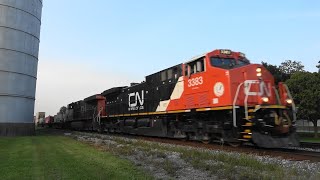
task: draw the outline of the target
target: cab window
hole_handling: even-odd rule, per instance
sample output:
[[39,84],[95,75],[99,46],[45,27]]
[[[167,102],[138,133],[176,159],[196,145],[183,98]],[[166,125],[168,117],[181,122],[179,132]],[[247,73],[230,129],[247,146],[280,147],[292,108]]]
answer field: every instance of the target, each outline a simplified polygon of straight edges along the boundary
[[239,60],[238,63],[239,66],[242,66],[250,64],[248,60],[244,61],[246,60]]
[[186,74],[184,75],[190,76],[190,75],[205,71],[205,64],[204,57],[200,58],[194,61],[190,62],[186,65],[186,72],[185,72]]
[[236,64],[236,60],[232,58],[223,58],[215,57],[211,57],[210,60],[210,62],[212,66],[221,68],[226,69],[232,69]]
[[244,58],[236,60],[232,58],[225,58],[215,57],[211,57],[210,60],[211,66],[226,69],[231,69],[236,68],[250,64],[250,61],[248,59]]

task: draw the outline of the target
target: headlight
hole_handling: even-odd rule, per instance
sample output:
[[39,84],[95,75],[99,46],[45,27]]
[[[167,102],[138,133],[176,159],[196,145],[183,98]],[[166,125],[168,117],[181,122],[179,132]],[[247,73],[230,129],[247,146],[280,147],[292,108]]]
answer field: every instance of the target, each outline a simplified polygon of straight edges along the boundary
[[257,73],[261,73],[262,71],[262,70],[259,66],[256,70]]
[[261,100],[265,103],[269,102],[269,98],[267,97],[262,97]]
[[260,72],[256,74],[258,75],[256,76],[261,77],[262,75],[262,73]]
[[291,99],[286,99],[286,101],[288,104],[292,104],[293,100]]

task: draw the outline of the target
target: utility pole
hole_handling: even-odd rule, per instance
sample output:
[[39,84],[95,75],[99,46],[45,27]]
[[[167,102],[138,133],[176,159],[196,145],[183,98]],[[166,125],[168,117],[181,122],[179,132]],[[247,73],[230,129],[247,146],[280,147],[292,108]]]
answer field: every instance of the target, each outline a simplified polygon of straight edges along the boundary
[[320,73],[320,61],[319,61],[317,66],[316,66],[318,69],[318,73]]

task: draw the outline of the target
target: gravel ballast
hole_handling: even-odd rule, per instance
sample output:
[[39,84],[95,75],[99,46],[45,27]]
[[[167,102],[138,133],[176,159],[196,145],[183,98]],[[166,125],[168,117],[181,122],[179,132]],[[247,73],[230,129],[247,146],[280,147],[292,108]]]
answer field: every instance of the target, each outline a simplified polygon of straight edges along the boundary
[[156,142],[146,141],[138,139],[102,134],[75,132],[67,135],[79,141],[91,144],[102,150],[110,152],[122,158],[128,159],[151,175],[156,179],[231,179],[314,179],[320,179],[320,162],[299,161],[287,160],[280,157],[274,157],[223,151],[221,150],[214,150],[178,145]]

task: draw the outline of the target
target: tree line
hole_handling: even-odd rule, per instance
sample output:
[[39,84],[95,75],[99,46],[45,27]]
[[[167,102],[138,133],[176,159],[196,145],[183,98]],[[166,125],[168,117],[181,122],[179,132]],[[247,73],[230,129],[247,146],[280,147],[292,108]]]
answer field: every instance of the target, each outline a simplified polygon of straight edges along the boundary
[[273,73],[276,85],[279,82],[285,82],[288,86],[290,90],[293,97],[295,103],[298,108],[297,117],[299,119],[304,119],[309,121],[313,123],[314,131],[314,136],[318,138],[317,123],[318,119],[320,119],[320,60],[316,66],[318,68],[318,72],[311,72],[305,71],[303,64],[299,61],[285,60],[287,61],[282,62],[279,66],[266,63],[267,62],[262,62],[262,64],[265,68],[269,70],[272,75]]

